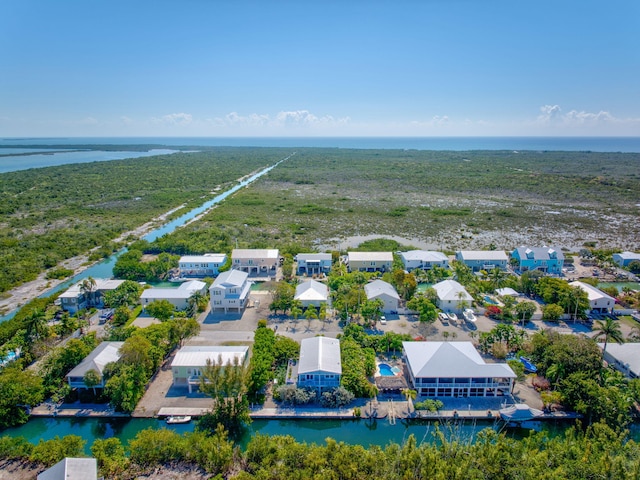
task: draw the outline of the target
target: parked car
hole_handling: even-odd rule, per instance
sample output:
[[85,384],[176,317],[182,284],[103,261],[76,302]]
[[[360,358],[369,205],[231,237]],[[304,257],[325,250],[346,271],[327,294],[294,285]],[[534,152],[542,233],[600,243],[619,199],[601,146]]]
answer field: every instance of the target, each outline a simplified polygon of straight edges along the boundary
[[385,325],[387,324],[387,320],[385,316],[381,316],[380,319],[380,323],[381,325]]
[[438,316],[440,320],[443,325],[449,325],[449,319],[446,313],[442,312],[440,312],[439,311]]

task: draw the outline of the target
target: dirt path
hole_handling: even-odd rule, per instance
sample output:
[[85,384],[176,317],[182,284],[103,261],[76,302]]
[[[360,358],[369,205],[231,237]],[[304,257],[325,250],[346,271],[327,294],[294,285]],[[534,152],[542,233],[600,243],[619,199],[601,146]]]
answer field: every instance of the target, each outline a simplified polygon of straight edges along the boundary
[[[46,272],[42,272],[35,280],[23,284],[7,292],[3,293],[0,302],[0,314],[6,314],[16,309],[45,292],[63,283],[67,279],[59,280],[46,279]],[[185,205],[181,205],[130,231],[124,233],[114,240],[116,242],[124,242],[128,237],[132,236],[136,238],[140,238],[151,231],[164,223],[170,215]],[[62,262],[57,266],[72,270],[76,275],[99,262],[90,262],[88,258],[91,252],[80,256],[70,258]]]

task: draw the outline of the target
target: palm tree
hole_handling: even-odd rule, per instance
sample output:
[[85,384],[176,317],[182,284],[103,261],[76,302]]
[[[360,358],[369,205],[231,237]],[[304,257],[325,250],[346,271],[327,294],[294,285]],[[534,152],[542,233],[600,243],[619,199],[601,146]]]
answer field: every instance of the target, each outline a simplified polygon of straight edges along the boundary
[[95,279],[90,276],[82,281],[80,285],[80,290],[84,295],[87,301],[90,306],[95,303],[95,296],[94,294],[96,290],[97,286]]
[[403,389],[401,393],[405,396],[407,402],[409,407],[409,411],[411,411],[413,407],[413,400],[415,400],[417,396],[417,391],[412,389],[406,388],[407,389]]
[[604,338],[603,353],[603,358],[606,351],[607,344],[611,339],[619,344],[624,343],[624,339],[618,323],[610,318],[607,318],[604,323],[601,321],[596,321],[594,325],[594,330],[597,334],[593,337],[596,341],[601,338]]
[[325,323],[327,319],[327,304],[323,301],[320,305],[319,311],[318,315],[323,324],[323,330],[325,327]]
[[301,302],[298,300],[293,300],[291,308],[290,310],[291,316],[295,319],[293,320],[297,322],[299,316],[303,313],[302,306]]
[[25,326],[28,340],[34,341],[42,337],[47,336],[48,332],[48,328],[46,319],[44,311],[38,309],[34,309],[25,319]]

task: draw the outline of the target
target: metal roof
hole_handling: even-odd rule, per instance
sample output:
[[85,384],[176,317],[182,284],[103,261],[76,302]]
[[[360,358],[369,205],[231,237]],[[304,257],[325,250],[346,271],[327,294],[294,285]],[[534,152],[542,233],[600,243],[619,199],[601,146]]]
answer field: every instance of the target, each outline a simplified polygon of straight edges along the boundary
[[67,374],[67,377],[83,377],[88,370],[95,370],[101,377],[105,366],[109,363],[118,361],[121,357],[119,350],[125,342],[102,342],[78,365]]
[[432,378],[469,378],[473,377],[502,378],[515,378],[517,374],[505,363],[485,363],[471,342],[403,342],[403,346],[406,356],[408,368],[412,371],[415,378],[427,377]]
[[310,280],[297,285],[295,293],[295,300],[308,301],[327,301],[329,296],[328,291],[328,287],[322,283],[314,280]]
[[[445,280],[436,284],[432,287],[436,292],[440,300],[463,301],[474,301],[471,296],[461,284],[454,280]],[[461,296],[458,294],[462,292]]]
[[464,260],[474,260],[476,261],[481,260],[504,261],[508,260],[507,254],[503,251],[494,250],[496,251],[459,251],[458,253],[460,257]]
[[179,263],[211,263],[209,262],[218,263],[224,263],[226,259],[226,254],[222,253],[210,253],[202,255],[189,255],[180,257]]
[[597,288],[591,285],[579,281],[569,282],[569,285],[579,288],[587,293],[588,299],[590,301],[601,299],[607,299],[615,302],[615,299],[609,295]]
[[413,250],[412,251],[400,252],[400,256],[407,261],[439,262],[446,261],[449,259],[444,253],[435,251]]
[[277,259],[279,256],[279,249],[234,249],[232,252],[232,258],[260,258]]
[[393,256],[392,252],[348,252],[348,257],[349,261],[386,261],[393,262]]
[[300,357],[298,369],[298,375],[314,372],[324,372],[338,374],[342,374],[341,361],[341,356],[339,340],[328,337],[313,337],[306,338],[301,341]]
[[206,287],[206,283],[194,280],[182,283],[178,288],[151,288],[143,291],[140,297],[142,299],[187,299],[197,291],[203,291]]
[[67,457],[48,469],[38,475],[36,480],[93,480],[97,479],[97,462],[95,458],[75,458]]
[[381,295],[387,295],[399,300],[400,297],[394,287],[390,284],[384,281],[380,280],[376,280],[372,282],[365,285],[364,290],[368,300],[379,297]]
[[219,364],[226,365],[229,361],[232,365],[237,357],[240,364],[244,363],[248,353],[248,346],[184,346],[176,354],[170,366],[203,367],[207,365],[207,360],[214,364]]
[[229,288],[240,287],[246,282],[248,277],[248,273],[238,270],[232,270],[234,269],[223,272],[219,275],[214,281],[210,289],[215,287],[224,288]]

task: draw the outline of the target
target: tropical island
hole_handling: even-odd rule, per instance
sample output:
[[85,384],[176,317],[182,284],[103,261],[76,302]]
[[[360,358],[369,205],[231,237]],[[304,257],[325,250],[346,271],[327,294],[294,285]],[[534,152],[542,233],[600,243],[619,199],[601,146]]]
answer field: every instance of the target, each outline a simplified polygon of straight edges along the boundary
[[[316,149],[265,149],[213,149],[203,152],[14,173],[0,176],[8,205],[4,213],[5,265],[18,260],[25,272],[2,274],[4,292],[37,275],[66,278],[64,262],[82,253],[94,260],[127,246],[112,269],[116,280],[88,278],[47,298],[34,299],[0,327],[2,428],[27,421],[29,411],[53,415],[87,408],[116,415],[198,417],[196,431],[183,435],[168,430],[144,430],[126,447],[116,438],[95,441],[90,449],[103,476],[127,478],[163,465],[187,465],[195,472],[227,478],[341,478],[464,475],[474,478],[586,477],[616,470],[617,478],[632,477],[639,467],[637,447],[626,430],[636,416],[640,390],[634,372],[616,368],[615,346],[636,346],[640,335],[634,316],[640,302],[637,289],[600,285],[601,280],[633,280],[638,268],[637,154],[600,154],[584,152],[441,152]],[[525,399],[546,415],[579,415],[580,425],[552,438],[542,432],[517,441],[489,428],[467,443],[435,431],[433,440],[370,448],[327,441],[323,446],[298,444],[292,438],[255,436],[241,452],[235,443],[253,417],[295,409],[330,416],[336,411],[350,418],[418,421],[421,417],[459,420],[478,417],[497,417],[507,396],[510,402]],[[287,157],[286,161],[184,227],[150,242],[127,233],[165,212],[200,203],[237,180]],[[1,437],[0,457],[48,465],[83,454],[83,439],[64,437],[34,446],[18,437]],[[437,373],[446,361],[429,366],[430,375],[418,374],[419,349],[436,349],[431,355],[473,361],[478,369],[501,373]],[[111,347],[113,354],[105,369],[72,373],[97,350]],[[180,392],[180,406],[164,402],[154,385],[162,379]],[[181,352],[206,359],[200,364],[179,363]],[[182,282],[179,288],[146,287],[168,279]],[[321,349],[341,365],[327,369]],[[587,463],[573,453],[593,451]],[[316,358],[316,369],[305,370],[309,358]],[[240,329],[248,339],[232,337]]]

